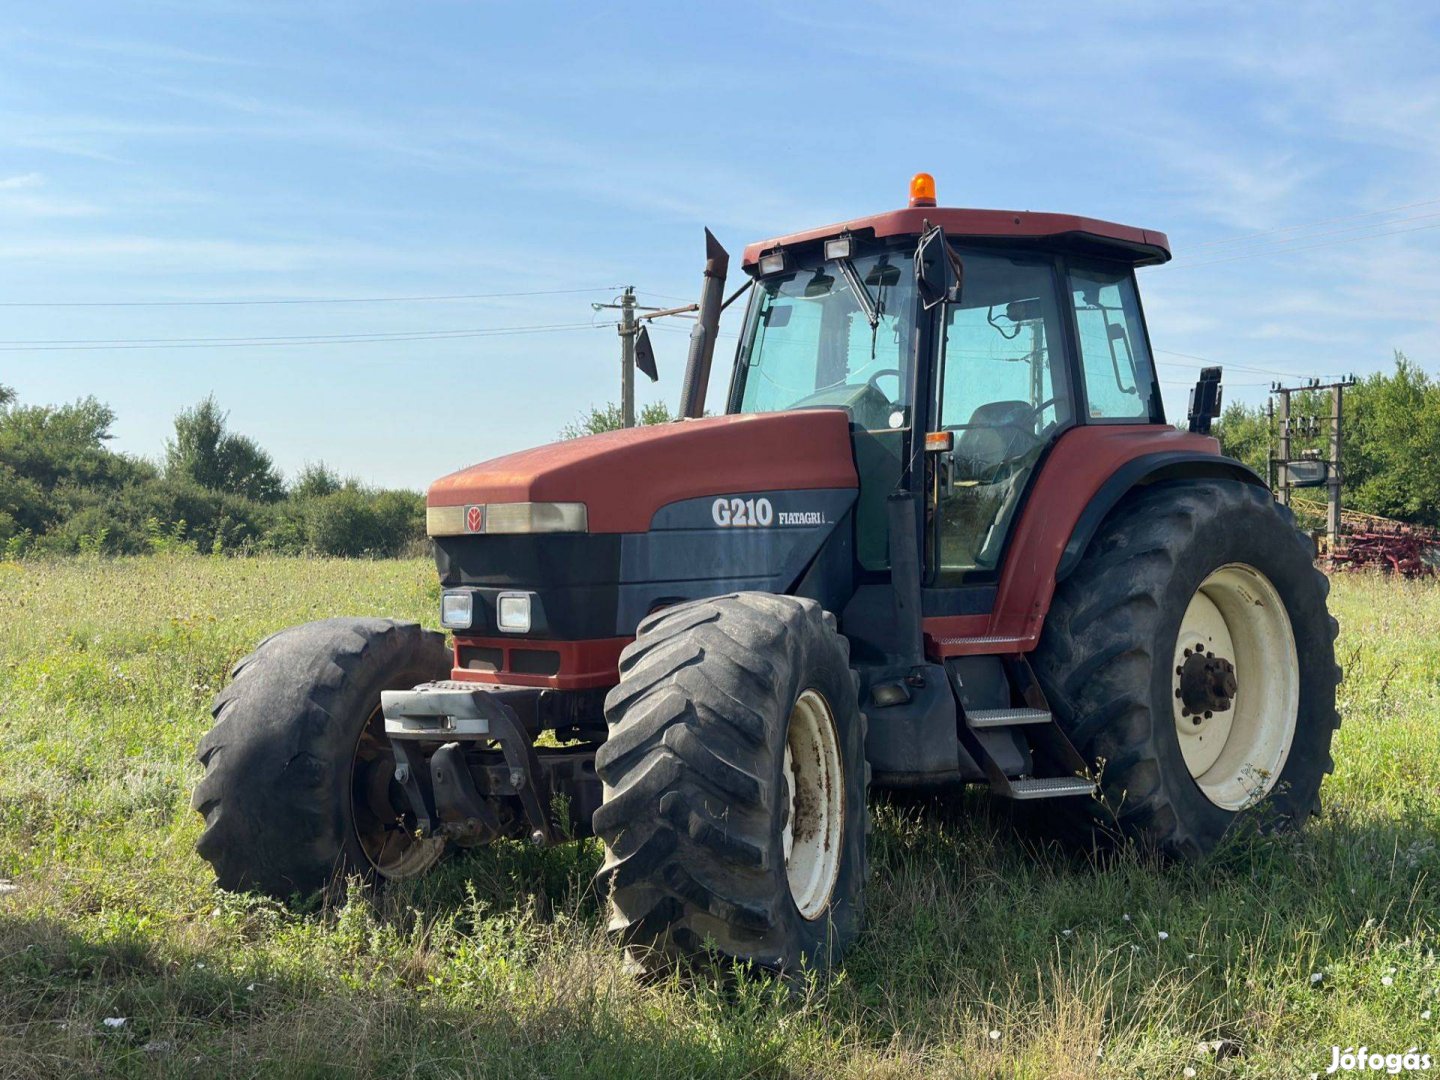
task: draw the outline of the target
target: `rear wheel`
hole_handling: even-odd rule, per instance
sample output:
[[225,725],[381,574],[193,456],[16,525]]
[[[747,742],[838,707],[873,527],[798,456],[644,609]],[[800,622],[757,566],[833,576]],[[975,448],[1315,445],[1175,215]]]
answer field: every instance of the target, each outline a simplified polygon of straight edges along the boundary
[[443,637],[413,624],[380,619],[337,618],[303,625],[274,634],[234,668],[232,682],[217,696],[213,709],[216,721],[196,753],[205,770],[191,803],[206,819],[196,850],[213,865],[219,885],[231,890],[253,889],[281,897],[320,890],[338,873],[360,873],[377,880],[411,877],[431,867],[443,850],[443,840],[418,840],[406,797],[395,779],[395,759],[384,733],[379,694],[446,677],[450,664]]
[[1333,767],[1329,746],[1338,721],[1334,696],[1339,677],[1332,646],[1338,627],[1325,608],[1328,581],[1313,565],[1314,546],[1264,489],[1237,480],[1208,479],[1160,483],[1130,496],[1102,525],[1078,568],[1058,587],[1033,664],[1061,727],[1086,759],[1101,766],[1103,804],[1075,800],[1071,812],[1048,815],[1052,833],[1086,841],[1115,828],[1169,855],[1194,857],[1213,849],[1240,816],[1255,813],[1273,827],[1300,827],[1317,808],[1321,780]]
[[866,775],[864,727],[845,639],[835,632],[834,620],[811,600],[744,592],[671,607],[643,621],[621,660],[621,682],[606,699],[609,738],[596,757],[606,799],[593,820],[607,856],[598,880],[611,899],[611,928],[632,945],[651,947],[670,957],[713,951],[775,970],[830,967],[858,930],[865,873]]

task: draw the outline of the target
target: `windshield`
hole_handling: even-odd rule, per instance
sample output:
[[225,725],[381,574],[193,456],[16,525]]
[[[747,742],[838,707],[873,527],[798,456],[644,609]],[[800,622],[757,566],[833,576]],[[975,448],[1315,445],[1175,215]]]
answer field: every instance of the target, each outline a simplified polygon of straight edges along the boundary
[[825,406],[846,408],[855,423],[872,430],[901,428],[910,424],[910,372],[915,303],[913,272],[909,253],[892,250],[853,259],[856,276],[867,290],[878,316],[873,328],[864,305],[852,290],[838,261],[814,262],[792,272],[762,279],[751,311],[739,373],[742,380],[737,411],[745,413]]

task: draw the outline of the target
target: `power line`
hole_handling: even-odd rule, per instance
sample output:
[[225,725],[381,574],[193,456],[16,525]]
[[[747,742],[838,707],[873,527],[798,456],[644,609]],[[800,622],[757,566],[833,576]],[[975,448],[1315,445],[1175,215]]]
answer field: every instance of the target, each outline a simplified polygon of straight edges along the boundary
[[507,292],[396,296],[256,299],[170,300],[39,302],[0,301],[0,307],[11,308],[157,307],[304,305],[427,302],[489,299],[607,292],[619,286],[609,285],[591,288],[574,288]]
[[[1241,364],[1230,363],[1202,356],[1166,349],[1155,348],[1153,352],[1189,359],[1203,365],[1214,365],[1223,366],[1230,370],[1241,371],[1254,374],[1276,375],[1287,378],[1295,378],[1300,377],[1295,373]],[[1171,363],[1164,361],[1156,361],[1159,366],[1184,367],[1190,368],[1196,365],[1183,365]]]
[[[1407,229],[1390,230],[1358,236],[1348,237],[1295,247],[1276,246],[1256,251],[1197,262],[1177,261],[1177,269],[1204,267],[1257,257],[1306,251],[1349,243],[1440,228],[1440,221],[1426,225]],[[1308,236],[1296,239],[1309,240]]]
[[[1410,215],[1383,221],[1344,226],[1337,229],[1318,232],[1311,232],[1288,239],[1273,240],[1251,249],[1253,253],[1286,250],[1292,245],[1308,242],[1326,237],[1337,236],[1417,221],[1440,218],[1440,212]],[[1366,239],[1370,234],[1354,237],[1354,239]],[[1228,255],[1224,258],[1240,257]]]
[[88,351],[130,349],[250,348],[351,344],[369,344],[437,340],[455,340],[486,337],[596,329],[597,325],[590,322],[570,323],[456,330],[254,338],[116,339],[110,341],[85,339],[26,342],[0,342],[0,351]]
[[144,344],[170,344],[193,343],[199,344],[327,341],[346,339],[386,339],[398,337],[442,336],[459,334],[498,333],[597,325],[589,322],[577,322],[553,324],[533,324],[511,327],[479,328],[461,328],[446,330],[358,331],[319,335],[277,335],[146,338],[82,339],[0,339],[0,345],[14,346]]
[[1211,247],[1244,242],[1254,238],[1287,232],[1298,231],[1338,222],[1378,216],[1419,207],[1440,204],[1440,199],[1430,199],[1377,210],[1333,217],[1305,223],[1256,231],[1222,239],[1201,242],[1198,247]]
[[694,297],[683,297],[642,289],[641,291],[658,298],[672,300],[684,303],[688,303],[693,301]]

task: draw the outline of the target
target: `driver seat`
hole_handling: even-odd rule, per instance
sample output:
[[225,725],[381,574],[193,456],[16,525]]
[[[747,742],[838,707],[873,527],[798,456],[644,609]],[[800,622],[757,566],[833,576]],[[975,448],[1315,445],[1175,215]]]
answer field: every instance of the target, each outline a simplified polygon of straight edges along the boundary
[[1006,463],[1024,454],[1035,442],[1033,431],[1035,409],[1027,402],[1016,400],[1001,400],[980,405],[973,412],[967,425],[959,432],[954,451],[958,475],[986,483],[993,482]]
[[978,504],[994,508],[988,522],[974,519],[973,524],[984,531],[977,539],[974,561],[979,568],[992,568],[997,565],[1008,529],[1008,523],[1019,501],[1040,443],[1034,432],[1035,410],[1027,401],[1002,400],[983,404],[975,409],[967,425],[959,432],[953,454],[956,479],[975,481],[973,492]]

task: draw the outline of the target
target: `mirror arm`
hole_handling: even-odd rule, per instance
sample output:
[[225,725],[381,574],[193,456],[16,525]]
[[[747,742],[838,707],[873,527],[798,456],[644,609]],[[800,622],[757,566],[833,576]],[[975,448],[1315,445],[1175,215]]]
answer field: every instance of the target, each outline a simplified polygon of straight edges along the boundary
[[724,300],[720,306],[722,312],[728,308],[734,301],[754,287],[756,281],[752,278],[732,293],[730,297]]

